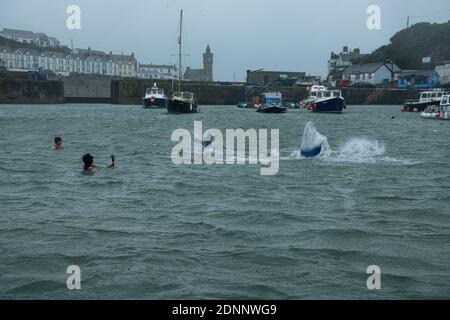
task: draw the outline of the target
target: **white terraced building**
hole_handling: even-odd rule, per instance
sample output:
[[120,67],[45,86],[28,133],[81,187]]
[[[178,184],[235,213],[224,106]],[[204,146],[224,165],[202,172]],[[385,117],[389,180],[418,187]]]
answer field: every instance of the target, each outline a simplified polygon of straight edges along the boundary
[[178,71],[176,65],[164,65],[144,64],[139,64],[136,74],[137,77],[145,79],[158,79],[167,80],[178,79]]
[[34,71],[40,68],[52,71],[58,75],[67,76],[71,73],[90,74],[94,74],[111,76],[136,77],[147,79],[178,79],[178,71],[176,65],[138,64],[134,55],[108,53],[102,51],[87,49],[75,49],[71,50],[66,46],[62,46],[58,39],[48,36],[44,33],[36,33],[29,31],[4,28],[0,33],[1,37],[17,42],[19,48],[14,48],[0,45],[0,67],[4,67],[8,70],[13,71]]
[[42,50],[27,48],[12,49],[4,46],[0,46],[0,65],[4,66],[11,71],[31,71],[41,69],[50,70],[59,75],[63,76],[67,76],[71,73],[96,74],[114,76],[132,77],[136,76],[137,62],[133,54],[129,55],[120,54],[120,55],[98,51],[93,51],[89,49],[76,49],[66,52],[62,51]]

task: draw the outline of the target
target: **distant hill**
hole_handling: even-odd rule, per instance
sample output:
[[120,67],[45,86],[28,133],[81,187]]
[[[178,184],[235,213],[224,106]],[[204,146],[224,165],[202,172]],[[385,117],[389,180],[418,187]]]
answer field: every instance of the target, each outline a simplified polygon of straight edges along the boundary
[[444,61],[450,61],[450,22],[441,24],[419,23],[412,26],[397,33],[390,39],[391,43],[381,47],[376,50],[371,54],[363,58],[355,60],[354,63],[363,63],[380,62],[388,60],[393,60],[401,69],[405,70],[422,69],[422,57],[432,57],[432,63],[436,63]]

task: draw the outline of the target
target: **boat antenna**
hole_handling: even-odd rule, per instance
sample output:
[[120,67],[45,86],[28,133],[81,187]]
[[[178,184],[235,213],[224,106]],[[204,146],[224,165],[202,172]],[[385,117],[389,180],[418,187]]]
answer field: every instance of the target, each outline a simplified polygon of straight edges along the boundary
[[179,48],[179,77],[178,75],[179,81],[179,90],[181,93],[181,88],[182,70],[182,30],[183,14],[183,10],[181,10],[180,17],[180,26],[178,42]]

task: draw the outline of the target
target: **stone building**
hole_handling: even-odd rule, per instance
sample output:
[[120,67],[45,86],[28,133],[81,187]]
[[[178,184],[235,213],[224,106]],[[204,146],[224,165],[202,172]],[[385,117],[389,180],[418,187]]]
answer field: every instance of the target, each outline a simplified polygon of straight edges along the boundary
[[204,54],[203,55],[203,69],[192,69],[188,66],[183,76],[184,80],[194,81],[213,82],[213,53],[212,53],[209,45],[208,45]]
[[247,83],[257,85],[267,85],[285,81],[289,79],[292,79],[294,83],[305,78],[306,74],[305,72],[295,72],[273,71],[266,71],[262,69],[252,71],[247,69]]
[[328,73],[327,82],[333,85],[335,81],[343,79],[342,77],[345,70],[352,65],[354,60],[367,56],[367,54],[361,54],[359,48],[355,48],[354,50],[349,50],[348,46],[344,46],[342,51],[338,54],[331,52],[330,60],[328,62]]

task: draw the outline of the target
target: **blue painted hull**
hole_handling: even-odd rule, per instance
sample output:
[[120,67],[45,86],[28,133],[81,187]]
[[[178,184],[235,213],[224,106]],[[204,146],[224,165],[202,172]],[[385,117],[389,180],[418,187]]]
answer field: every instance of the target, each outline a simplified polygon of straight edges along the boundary
[[312,103],[309,107],[309,109],[313,112],[320,113],[341,113],[344,111],[342,110],[346,108],[345,100],[342,98],[335,97],[337,98],[333,98],[318,102]]
[[320,145],[310,149],[304,149],[300,150],[301,155],[305,157],[310,158],[318,156],[321,152],[322,148],[322,145]]

